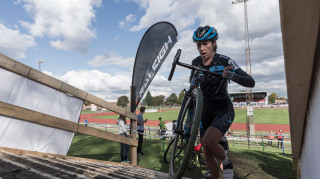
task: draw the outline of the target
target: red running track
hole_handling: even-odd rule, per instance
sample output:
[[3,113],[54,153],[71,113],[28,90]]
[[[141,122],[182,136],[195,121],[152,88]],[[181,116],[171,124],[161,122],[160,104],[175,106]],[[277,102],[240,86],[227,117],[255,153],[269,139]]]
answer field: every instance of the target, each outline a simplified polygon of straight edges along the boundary
[[[117,115],[116,113],[112,112],[108,112],[106,113],[98,113],[88,114],[84,114],[80,116],[80,122],[83,122],[85,117],[88,121],[88,123],[99,123],[112,124],[116,124],[117,120],[115,119],[103,119],[93,118],[93,116],[98,116],[113,115]],[[255,124],[255,130],[258,131],[279,131],[280,129],[284,131],[282,132],[290,132],[290,125],[274,124]],[[246,124],[240,123],[233,123],[230,128],[232,130],[246,130]],[[158,126],[159,122],[160,121],[149,121],[144,125],[151,126]],[[164,122],[166,123],[170,122],[168,121]]]

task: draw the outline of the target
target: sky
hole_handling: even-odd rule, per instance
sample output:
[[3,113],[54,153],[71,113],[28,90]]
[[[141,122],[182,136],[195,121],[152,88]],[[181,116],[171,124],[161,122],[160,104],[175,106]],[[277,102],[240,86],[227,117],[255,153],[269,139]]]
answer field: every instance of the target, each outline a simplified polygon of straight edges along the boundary
[[[40,65],[41,71],[78,88],[111,102],[115,101],[121,96],[125,95],[129,97],[129,93],[132,80],[133,67],[137,50],[142,37],[149,27],[160,21],[168,21],[174,25],[178,33],[178,41],[173,48],[150,85],[148,89],[152,96],[163,95],[167,97],[173,93],[179,94],[181,90],[189,87],[188,81],[190,73],[188,69],[178,66],[172,80],[167,80],[170,71],[173,58],[178,48],[182,50],[180,61],[190,63],[199,54],[192,40],[193,31],[200,26],[214,26],[218,31],[219,35],[217,52],[233,59],[245,70],[245,36],[244,3],[232,4],[231,0],[104,0],[13,0],[1,0],[0,5],[0,53],[31,67],[39,70],[39,61],[44,60]],[[249,0],[247,4],[249,34],[250,38],[251,72],[256,84],[252,91],[267,91],[269,95],[274,92],[280,97],[287,97],[281,27],[280,22],[279,2],[275,0]],[[228,92],[239,92],[246,89],[236,83],[230,82]]]

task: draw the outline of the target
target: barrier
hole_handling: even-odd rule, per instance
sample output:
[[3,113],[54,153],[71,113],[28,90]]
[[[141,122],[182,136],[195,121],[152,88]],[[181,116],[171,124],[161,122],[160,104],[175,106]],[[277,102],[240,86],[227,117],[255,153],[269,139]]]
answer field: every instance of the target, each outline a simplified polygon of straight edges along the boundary
[[[271,141],[273,142],[277,142],[278,145],[272,145],[271,143],[271,146],[266,145],[265,143],[269,141],[268,137],[269,135],[265,134],[267,135],[260,134],[262,135],[243,135],[227,134],[227,137],[228,141],[232,143],[232,147],[235,148],[235,144],[239,150],[240,146],[240,145],[245,146],[247,146],[250,151],[250,146],[260,146],[262,147],[262,151],[265,151],[267,148],[271,149],[281,149],[283,154],[283,156],[286,148],[291,148],[291,139],[285,134],[282,135],[282,139],[280,140],[279,140],[276,138]],[[271,135],[277,137],[280,135]]]
[[[131,147],[131,162],[136,165],[137,163],[137,158],[136,149],[138,142],[135,137],[134,132],[129,138],[110,133],[91,127],[86,126],[81,124],[35,111],[27,109],[4,102],[0,102],[0,107],[1,105],[0,115],[8,117],[54,128],[66,131],[77,132],[110,140],[112,140],[121,143],[129,144]],[[130,131],[136,130],[136,125],[133,125],[137,119],[137,115],[125,109],[118,106],[112,104],[104,100],[84,91],[79,89],[36,70],[10,58],[0,54],[0,68],[4,69],[36,82],[74,97],[84,101],[87,101],[101,107],[130,118],[133,124],[130,129]]]

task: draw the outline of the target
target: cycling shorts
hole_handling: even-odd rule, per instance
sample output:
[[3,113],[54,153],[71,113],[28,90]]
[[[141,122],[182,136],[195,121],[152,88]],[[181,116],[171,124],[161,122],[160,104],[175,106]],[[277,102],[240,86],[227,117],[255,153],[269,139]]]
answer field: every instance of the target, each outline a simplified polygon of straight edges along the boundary
[[231,101],[228,96],[228,99],[226,100],[221,101],[217,102],[208,101],[204,100],[203,105],[202,117],[200,127],[200,137],[203,137],[206,131],[209,127],[214,127],[218,129],[222,134],[223,135],[227,132],[231,125],[234,119],[234,111],[233,106]]

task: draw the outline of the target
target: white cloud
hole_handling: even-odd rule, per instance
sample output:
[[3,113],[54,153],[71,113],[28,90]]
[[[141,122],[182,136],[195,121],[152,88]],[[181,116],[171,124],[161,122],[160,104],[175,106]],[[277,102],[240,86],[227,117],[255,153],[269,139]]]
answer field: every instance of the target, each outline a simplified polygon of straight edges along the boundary
[[[136,31],[150,27],[153,24],[160,21],[169,21],[176,27],[179,35],[179,41],[172,50],[160,70],[159,75],[168,75],[171,65],[173,56],[178,48],[182,49],[181,61],[188,63],[198,55],[196,48],[191,39],[193,31],[199,26],[210,25],[216,27],[219,33],[218,46],[218,53],[226,55],[234,59],[245,71],[245,28],[243,3],[234,5],[229,1],[219,0],[221,1],[203,0],[200,2],[196,0],[183,1],[169,0],[160,1],[136,0],[135,2],[143,9],[145,9],[145,13],[136,24],[131,27],[131,31]],[[256,86],[253,90],[262,89],[261,82],[270,81],[275,83],[274,88],[278,93],[286,95],[286,90],[284,70],[284,59],[283,54],[278,1],[260,0],[262,1],[250,1],[247,3],[251,56],[251,68],[252,74],[256,82]],[[189,76],[190,71],[181,67],[177,67],[175,77]],[[245,89],[239,85],[231,83],[229,90],[238,91]],[[174,90],[178,84],[174,83],[168,84]],[[150,90],[156,91],[159,86],[150,86]],[[184,87],[181,82],[179,91]],[[170,92],[173,90],[164,90]],[[279,81],[279,83],[274,82]]]
[[[131,79],[130,75],[126,74],[122,74],[114,75],[96,70],[73,70],[68,72],[61,76],[53,76],[54,77],[60,80],[78,88],[109,101],[115,101],[119,97],[126,94],[129,98],[130,84],[131,86]],[[43,72],[52,76],[52,72]]]
[[1,53],[12,58],[17,59],[26,57],[25,53],[27,49],[31,47],[36,46],[36,43],[34,39],[31,35],[23,34],[18,30],[10,29],[5,26],[6,25],[0,24],[0,53]]
[[100,7],[102,3],[101,0],[94,0],[80,1],[74,0],[62,1],[48,0],[44,1],[40,0],[20,0],[16,2],[23,3],[24,10],[31,15],[35,22],[32,23],[24,21],[21,21],[22,26],[28,29],[33,36],[37,36],[41,37],[46,36],[51,39],[50,43],[52,47],[59,49],[66,50],[75,50],[81,53],[85,53],[87,50],[87,45],[90,40],[91,39],[96,37],[96,33],[94,28],[92,27],[91,22],[95,20],[95,13],[94,8]]
[[167,0],[157,1],[155,0],[151,1],[147,1],[143,0],[141,1],[134,1],[142,8],[146,8],[146,14],[142,17],[141,17],[138,25],[134,25],[130,30],[133,31],[137,31],[149,27],[156,22],[163,21],[168,21],[174,23],[178,29],[183,29],[194,24],[197,17],[196,11],[195,11],[198,7],[199,2],[195,0],[185,1],[179,1]]
[[119,28],[126,29],[124,28],[129,28],[132,23],[136,21],[136,16],[132,14],[129,14],[125,19],[119,22]]
[[109,52],[110,53],[106,53],[103,55],[98,55],[93,58],[95,59],[90,60],[88,63],[89,65],[94,66],[104,66],[113,65],[117,65],[121,67],[132,68],[134,63],[134,58],[132,57],[124,58],[113,53]]

